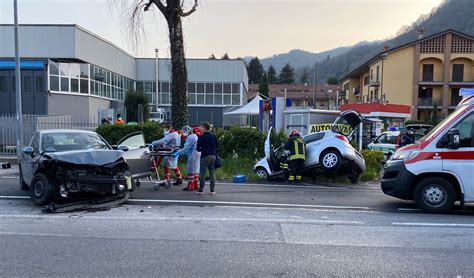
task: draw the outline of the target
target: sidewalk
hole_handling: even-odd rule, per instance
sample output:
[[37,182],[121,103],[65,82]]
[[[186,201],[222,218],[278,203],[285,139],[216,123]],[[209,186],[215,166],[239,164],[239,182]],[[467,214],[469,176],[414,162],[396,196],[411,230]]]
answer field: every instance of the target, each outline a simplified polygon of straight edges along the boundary
[[19,172],[18,164],[13,164],[12,163],[11,168],[7,169],[0,168],[0,177],[11,176],[18,176]]

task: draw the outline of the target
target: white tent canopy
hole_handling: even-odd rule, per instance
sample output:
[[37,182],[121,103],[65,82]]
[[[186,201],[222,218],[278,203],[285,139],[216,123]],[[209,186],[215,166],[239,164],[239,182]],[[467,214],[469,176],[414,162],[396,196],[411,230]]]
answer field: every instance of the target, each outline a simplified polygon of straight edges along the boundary
[[224,112],[224,115],[257,115],[259,114],[259,110],[260,100],[262,100],[262,99],[258,94],[254,99],[245,105],[235,110],[227,112]]

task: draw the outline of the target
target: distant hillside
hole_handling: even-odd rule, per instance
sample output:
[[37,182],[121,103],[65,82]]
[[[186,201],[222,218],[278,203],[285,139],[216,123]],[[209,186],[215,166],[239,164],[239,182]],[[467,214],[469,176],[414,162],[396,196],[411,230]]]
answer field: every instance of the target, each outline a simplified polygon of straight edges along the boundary
[[[358,45],[328,60],[318,62],[316,75],[319,82],[324,82],[330,77],[334,76],[338,78],[349,72],[383,50],[385,44],[392,48],[417,39],[418,35],[414,27],[419,26],[425,30],[425,37],[448,29],[453,29],[467,34],[474,35],[474,0],[445,0],[440,6],[436,8],[429,14],[423,15],[415,22],[409,26],[403,27],[394,38],[371,44]],[[301,75],[302,69],[297,69],[297,81],[299,73]]]

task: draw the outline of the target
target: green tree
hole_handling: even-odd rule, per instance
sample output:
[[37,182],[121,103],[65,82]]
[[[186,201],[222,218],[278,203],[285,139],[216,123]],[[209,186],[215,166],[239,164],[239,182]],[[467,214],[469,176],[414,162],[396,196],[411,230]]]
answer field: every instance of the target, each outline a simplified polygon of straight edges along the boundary
[[124,104],[127,114],[127,122],[138,122],[140,109],[139,108],[140,104],[143,112],[143,120],[146,121],[149,119],[150,115],[148,98],[144,92],[128,91],[125,97]]
[[308,73],[306,69],[307,68],[305,68],[302,75],[301,79],[301,83],[304,84],[309,83],[309,78]]
[[330,85],[337,85],[339,83],[337,78],[335,77],[330,77],[328,78],[326,83]]
[[209,57],[210,60],[215,60],[216,58],[216,57],[213,52]]
[[259,60],[258,57],[255,57],[250,60],[248,67],[248,73],[249,83],[252,84],[259,84],[262,78],[264,70],[262,65]]
[[292,66],[288,63],[281,69],[279,77],[279,84],[293,84],[295,83],[294,74],[294,70]]
[[264,71],[262,78],[262,79],[259,85],[259,94],[266,97],[269,97],[269,89],[267,75]]
[[221,58],[223,60],[230,60],[230,58],[228,54],[229,53],[225,53]]
[[270,65],[269,69],[268,67],[267,75],[268,83],[270,84],[274,84],[277,80],[277,74],[275,68],[274,69],[273,65]]

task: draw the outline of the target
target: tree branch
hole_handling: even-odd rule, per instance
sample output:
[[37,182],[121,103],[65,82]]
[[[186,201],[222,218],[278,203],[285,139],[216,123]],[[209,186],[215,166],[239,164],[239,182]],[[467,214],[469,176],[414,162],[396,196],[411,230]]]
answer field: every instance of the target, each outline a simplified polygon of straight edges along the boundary
[[154,4],[156,5],[161,12],[165,15],[165,14],[167,11],[166,6],[160,1],[162,0],[149,0],[149,1],[144,7],[144,11],[148,11],[151,5]]
[[182,17],[185,17],[190,15],[196,11],[198,6],[198,0],[194,0],[194,4],[192,8],[188,11],[186,12],[185,13],[181,7],[180,11],[181,12],[179,12]]

